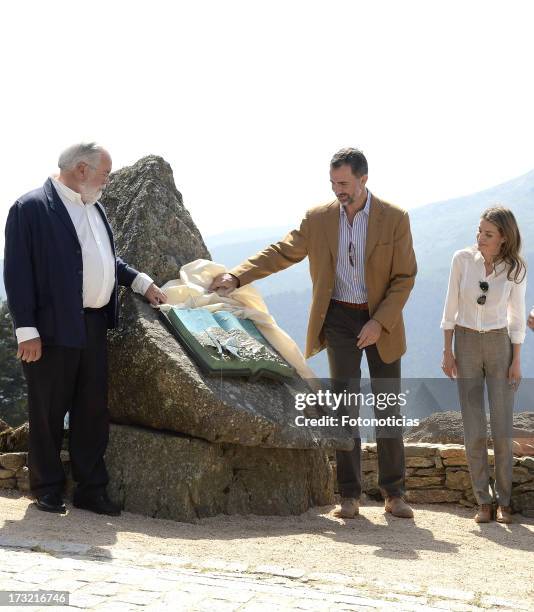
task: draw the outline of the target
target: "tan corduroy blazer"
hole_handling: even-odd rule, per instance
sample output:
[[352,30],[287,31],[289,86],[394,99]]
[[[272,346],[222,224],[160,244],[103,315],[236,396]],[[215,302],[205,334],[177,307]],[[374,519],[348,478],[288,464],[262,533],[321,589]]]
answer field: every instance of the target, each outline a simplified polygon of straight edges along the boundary
[[[406,350],[406,344],[402,310],[413,287],[417,270],[408,215],[406,211],[372,196],[370,206],[365,255],[365,280],[371,317],[381,323],[384,328],[376,345],[383,362],[390,363],[398,359]],[[308,326],[305,356],[309,358],[325,348],[323,325],[334,287],[338,252],[340,204],[337,199],[332,202],[310,209],[302,221],[299,229],[293,230],[281,241],[271,245],[230,271],[244,285],[289,267],[308,256],[313,290],[313,294]]]

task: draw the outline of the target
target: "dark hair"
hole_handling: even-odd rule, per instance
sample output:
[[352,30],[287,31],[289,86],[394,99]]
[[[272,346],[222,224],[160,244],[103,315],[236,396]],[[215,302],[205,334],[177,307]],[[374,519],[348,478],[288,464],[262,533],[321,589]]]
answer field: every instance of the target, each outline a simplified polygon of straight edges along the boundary
[[368,164],[363,152],[358,149],[348,147],[350,148],[344,148],[335,153],[330,164],[332,168],[338,168],[343,165],[349,165],[353,174],[358,177],[368,174]]
[[526,273],[526,264],[520,253],[521,249],[521,238],[518,226],[514,215],[511,210],[501,206],[496,206],[487,209],[482,213],[481,218],[496,226],[505,241],[501,246],[501,250],[495,261],[497,263],[503,261],[508,267],[508,272],[507,276],[508,280],[518,283],[522,281]]

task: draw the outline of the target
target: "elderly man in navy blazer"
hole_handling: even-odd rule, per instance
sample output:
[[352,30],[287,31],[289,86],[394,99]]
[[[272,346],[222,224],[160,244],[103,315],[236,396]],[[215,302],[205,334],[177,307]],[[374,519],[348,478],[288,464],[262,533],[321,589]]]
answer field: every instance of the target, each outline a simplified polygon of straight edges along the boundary
[[107,330],[116,327],[118,319],[118,285],[130,287],[154,305],[166,302],[166,296],[146,274],[140,273],[116,256],[113,235],[103,208],[98,201],[108,180],[112,165],[110,154],[96,143],[80,143],[67,148],[59,157],[60,176],[49,178],[43,186],[19,198],[10,209],[6,226],[4,277],[9,309],[13,319],[18,343],[18,352],[27,382],[30,432],[29,449],[30,486],[39,509],[51,512],[66,512],[62,494],[65,476],[60,458],[65,413],[69,411],[69,447],[73,476],[77,484],[73,500],[74,506],[102,514],[117,516],[121,510],[107,497],[108,476],[104,462],[109,430],[107,399]]

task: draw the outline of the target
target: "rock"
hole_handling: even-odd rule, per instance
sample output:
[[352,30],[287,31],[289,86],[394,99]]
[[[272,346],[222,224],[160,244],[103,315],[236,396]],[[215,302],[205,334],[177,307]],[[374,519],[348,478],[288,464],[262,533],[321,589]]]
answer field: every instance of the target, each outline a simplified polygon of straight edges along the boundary
[[514,423],[514,428],[525,430],[530,432],[534,432],[534,412],[522,412],[514,414],[513,425]]
[[418,467],[422,468],[435,467],[435,464],[433,458],[431,458],[420,456],[406,456],[406,467]]
[[444,459],[447,458],[465,457],[465,448],[461,445],[456,445],[451,444],[447,445],[441,445],[439,449],[440,456]]
[[470,476],[468,472],[463,470],[456,470],[446,469],[446,475],[445,486],[450,489],[461,490],[468,490],[472,488],[471,480]]
[[4,469],[0,468],[0,480],[8,479],[14,477],[15,473],[13,470],[9,469]]
[[[446,411],[444,412],[436,412],[424,419],[420,421],[419,425],[411,429],[404,437],[406,441],[413,442],[448,443],[463,444],[464,440],[463,423],[460,411]],[[519,413],[515,413],[513,421],[514,428],[534,432],[534,412],[523,412]],[[491,429],[488,416],[487,434],[488,438],[488,446],[492,446]]]
[[460,412],[447,411],[445,412],[437,412],[421,420],[418,426],[411,429],[404,437],[406,441],[413,442],[442,443],[450,443],[463,444],[464,438],[463,429],[463,425]]
[[[121,298],[122,309],[121,328],[110,335],[109,358],[111,381],[109,403],[111,420],[118,423],[176,432],[212,442],[275,448],[314,449],[352,449],[353,441],[343,429],[300,427],[295,425],[295,401],[285,384],[276,381],[262,380],[255,382],[239,378],[206,377],[199,369],[178,341],[164,327],[154,310],[139,296],[125,291]],[[177,277],[182,264],[200,258],[209,258],[209,253],[174,184],[170,166],[159,157],[149,156],[113,174],[103,200],[115,233],[118,254],[137,268],[149,274],[160,284]]]
[[178,278],[181,266],[196,259],[212,259],[200,233],[183,203],[182,194],[176,189],[171,166],[160,157],[151,155],[141,159],[131,166],[122,168],[111,175],[102,200],[113,229],[118,252],[124,260],[150,275],[157,284],[163,284],[169,280]]
[[534,491],[534,481],[533,480],[526,482],[518,485],[518,486],[513,487],[512,491],[514,492],[521,493],[530,491]]
[[534,457],[523,457],[519,459],[519,464],[524,467],[525,467],[531,471],[534,472]]
[[109,495],[126,510],[160,518],[188,521],[221,513],[230,514],[289,515],[303,513],[312,506],[333,503],[333,477],[326,453],[321,450],[267,449],[225,444],[215,444],[198,439],[122,425],[111,425],[106,460],[110,476]]
[[415,476],[411,477],[406,477],[406,485],[407,489],[422,488],[437,486],[442,485],[445,479],[441,476],[427,477],[420,477]]
[[362,459],[361,464],[361,471],[363,472],[367,472],[376,471],[378,468],[378,463],[377,459]]
[[532,480],[532,476],[529,471],[526,467],[513,467],[512,481],[514,484],[518,484],[525,483]]
[[0,452],[28,451],[29,431],[28,423],[25,423],[14,430],[10,428],[1,433],[0,434]]
[[17,482],[15,478],[7,478],[5,479],[0,479],[0,489],[11,489],[16,487]]
[[414,470],[414,474],[418,476],[443,476],[443,469],[439,469],[434,467],[435,468],[430,468],[416,469]]
[[410,503],[458,503],[462,498],[462,493],[458,491],[446,489],[420,489],[416,490],[406,490],[406,500]]
[[459,457],[455,457],[444,459],[443,458],[443,462],[445,466],[467,466],[468,464],[466,457],[462,457],[458,456]]
[[27,453],[21,452],[11,453],[0,454],[0,466],[6,469],[15,471],[26,464],[27,460]]
[[0,420],[0,433],[1,433],[9,429],[12,429],[6,422],[1,419]]
[[529,492],[524,492],[519,495],[512,494],[512,501],[511,501],[513,509],[527,517],[534,517],[534,491],[527,491]]
[[405,443],[404,448],[406,457],[434,457],[437,453],[437,449],[435,444],[415,443]]
[[378,479],[377,472],[362,473],[362,490],[369,495],[373,497],[381,493],[378,484]]

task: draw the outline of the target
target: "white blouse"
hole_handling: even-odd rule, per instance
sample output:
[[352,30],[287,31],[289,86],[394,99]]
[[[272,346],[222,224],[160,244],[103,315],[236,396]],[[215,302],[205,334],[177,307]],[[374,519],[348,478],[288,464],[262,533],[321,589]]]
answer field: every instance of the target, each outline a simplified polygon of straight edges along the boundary
[[[526,334],[526,310],[525,305],[526,275],[520,283],[508,280],[506,271],[507,265],[501,262],[490,275],[486,276],[483,256],[475,246],[456,251],[452,261],[447,294],[441,325],[442,329],[452,329],[459,325],[479,331],[488,331],[494,329],[507,328],[512,344],[523,344]],[[484,280],[489,286],[485,294],[478,284]],[[486,295],[486,302],[482,306],[476,302],[481,295]]]

